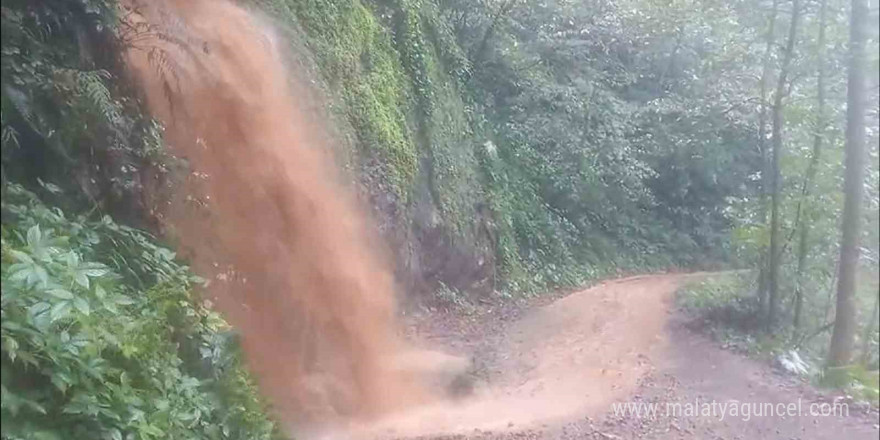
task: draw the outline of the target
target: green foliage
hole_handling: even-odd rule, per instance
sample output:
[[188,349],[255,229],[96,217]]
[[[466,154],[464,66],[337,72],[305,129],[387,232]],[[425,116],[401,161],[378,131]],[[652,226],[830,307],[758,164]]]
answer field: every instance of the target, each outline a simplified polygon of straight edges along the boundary
[[[441,12],[455,25],[460,46],[472,48],[472,62],[479,62],[468,85],[477,102],[490,103],[481,108],[493,133],[491,159],[480,158],[486,193],[498,227],[497,258],[510,283],[543,286],[582,282],[616,267],[639,269],[722,261],[728,257],[729,200],[747,196],[749,188],[743,183],[754,169],[748,124],[725,111],[730,99],[706,99],[703,79],[690,73],[705,68],[685,58],[679,71],[664,73],[669,64],[655,62],[654,46],[666,45],[675,35],[659,35],[651,23],[657,19],[647,14],[633,14],[627,6],[603,2],[588,7],[554,2],[538,5],[516,3],[504,16],[503,3],[442,2]],[[662,75],[683,85],[672,91],[661,90],[649,81]],[[697,46],[711,36],[696,32],[686,40]],[[634,54],[630,45],[651,45]],[[510,274],[524,272],[531,275],[512,280]],[[490,48],[475,54],[485,41]],[[663,20],[674,20],[677,14],[669,14]]]
[[[636,7],[601,1],[591,6],[564,3],[478,2],[415,0],[321,0],[299,1],[261,1],[283,24],[301,29],[316,56],[326,88],[338,96],[332,107],[347,118],[358,136],[360,166],[365,184],[395,193],[392,210],[406,228],[443,234],[443,241],[476,253],[486,252],[474,243],[490,241],[502,291],[535,292],[550,286],[576,284],[619,268],[641,269],[722,261],[730,257],[731,200],[745,200],[756,187],[747,183],[758,167],[751,144],[754,140],[743,85],[731,82],[729,91],[717,88],[717,81],[729,74],[712,63],[684,56],[671,66],[666,56],[673,42],[688,50],[730,37],[735,22],[715,30],[706,26],[682,31],[688,20],[727,19],[735,12],[714,4],[699,15],[683,4],[665,6],[646,1]],[[728,45],[717,57],[719,62],[743,53],[740,45]]]
[[721,344],[723,348],[774,362],[776,357],[792,350],[798,351],[799,355],[809,362],[815,363],[819,357],[815,352],[801,346],[804,340],[800,334],[792,332],[790,328],[775,329],[771,332],[766,332],[759,310],[759,303],[754,294],[755,274],[750,271],[740,271],[712,275],[702,280],[690,282],[679,289],[676,293],[676,303],[694,319],[691,325],[706,333]]
[[703,280],[689,283],[677,291],[677,303],[687,311],[693,312],[725,307],[732,303],[741,302],[741,293],[748,290],[747,285],[742,284],[748,282],[748,277],[738,274],[720,275]]
[[856,398],[870,402],[876,405],[880,405],[880,375],[876,370],[870,371],[861,365],[852,365],[847,367],[827,368],[819,379],[819,384],[826,387],[845,390]]
[[[192,293],[200,281],[166,249],[158,246],[150,235],[117,223],[105,215],[101,221],[68,214],[99,209],[122,213],[128,222],[143,223],[141,173],[148,168],[162,174],[167,159],[161,149],[161,127],[143,115],[135,95],[120,78],[119,44],[115,0],[70,1],[5,2],[2,14],[2,166],[3,170],[2,239],[2,438],[15,439],[272,438],[277,432],[240,361],[235,335],[218,316]],[[33,194],[12,181],[39,191],[57,207],[46,206]]]
[[276,432],[250,378],[242,367],[233,333],[207,302],[199,301],[191,292],[201,281],[175,259],[174,253],[156,245],[148,234],[114,223],[108,216],[95,223],[84,217],[67,218],[60,209],[44,206],[32,193],[10,183],[3,188],[2,265],[2,430],[3,439],[118,439],[203,438],[207,439],[272,438]]
[[298,22],[305,31],[310,49],[318,55],[318,62],[328,87],[339,95],[346,116],[354,128],[359,140],[358,145],[366,157],[371,157],[380,163],[382,179],[394,193],[405,200],[418,172],[418,151],[411,131],[412,123],[408,118],[412,108],[412,91],[402,63],[393,46],[391,35],[367,6],[358,0],[319,0],[299,1],[271,0],[265,7],[285,13],[287,20]]
[[[759,305],[754,293],[756,275],[750,271],[739,271],[712,275],[702,280],[689,283],[679,289],[676,294],[676,303],[695,319],[694,324],[700,326],[726,348],[760,357],[767,358],[792,350],[798,350],[800,356],[816,365],[822,365],[827,348],[830,325],[824,322],[816,324],[814,320],[827,319],[827,310],[820,316],[806,316],[803,328],[794,328],[789,324],[779,324],[770,332],[765,331],[765,324],[758,310]],[[876,402],[878,398],[876,347],[879,335],[876,325],[867,340],[868,358],[867,363],[858,363],[841,368],[819,369],[817,378],[819,385],[840,389],[844,389],[861,399]],[[867,291],[876,292],[875,286],[868,285],[857,298],[860,310],[870,310],[871,305],[863,304],[873,301],[873,296]],[[876,316],[865,316],[860,328],[867,326]],[[791,311],[787,309],[785,319],[790,320]],[[865,341],[861,341],[860,348],[865,348]],[[864,279],[874,275],[865,273]],[[831,303],[825,302],[827,308]]]
[[2,15],[2,59],[0,63],[2,102],[2,152],[0,156],[4,179],[20,182],[32,188],[40,181],[52,182],[68,190],[65,208],[99,205],[113,212],[120,212],[133,222],[143,208],[135,202],[143,189],[140,174],[145,168],[159,162],[160,128],[142,113],[136,96],[120,78],[121,71],[116,49],[122,44],[116,32],[117,4],[111,0],[68,1],[54,0],[43,2],[12,1],[5,4]]
[[[726,339],[741,337],[747,337],[759,333],[761,322],[756,311],[758,305],[752,293],[754,276],[750,271],[714,275],[705,279],[688,283],[677,291],[676,296],[677,304],[688,313],[702,320],[716,336]],[[742,347],[752,352],[753,347]]]

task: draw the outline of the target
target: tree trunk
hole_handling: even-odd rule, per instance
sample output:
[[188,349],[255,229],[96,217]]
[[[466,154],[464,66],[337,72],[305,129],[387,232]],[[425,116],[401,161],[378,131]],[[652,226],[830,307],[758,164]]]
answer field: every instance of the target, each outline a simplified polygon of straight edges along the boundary
[[866,109],[867,85],[866,81],[867,59],[866,49],[869,11],[867,0],[852,0],[849,65],[847,91],[847,110],[845,176],[844,189],[845,195],[840,252],[840,272],[838,278],[836,315],[829,353],[829,366],[836,367],[846,365],[851,362],[856,322],[855,296],[859,255],[859,241],[862,217],[862,201],[864,189],[866,129]]
[[809,207],[811,192],[811,187],[816,174],[825,134],[826,123],[824,114],[825,104],[825,85],[824,54],[825,50],[827,11],[827,0],[821,0],[819,18],[820,22],[817,53],[817,97],[816,124],[811,158],[806,173],[801,193],[801,200],[798,206],[797,218],[799,218],[800,232],[797,255],[797,267],[795,297],[795,311],[793,325],[796,330],[800,327],[803,307],[803,275],[805,268],[808,249],[810,226],[810,218],[804,211],[809,212]]
[[776,318],[776,312],[779,295],[779,272],[781,259],[780,244],[779,218],[780,214],[779,209],[781,195],[780,168],[779,162],[783,146],[782,138],[783,126],[783,102],[789,70],[794,53],[798,22],[800,17],[800,0],[792,0],[792,16],[784,54],[774,98],[774,105],[772,111],[772,145],[771,168],[771,229],[768,280],[768,303],[767,325],[772,326]]
[[837,277],[839,273],[839,260],[835,262],[835,266],[832,275],[832,279],[827,290],[826,303],[823,309],[823,320],[826,321],[831,322],[833,318],[832,314],[833,308],[833,301],[835,297],[835,290],[837,282]]
[[801,223],[799,242],[797,254],[797,262],[794,311],[793,326],[795,330],[799,330],[802,320],[803,302],[803,273],[805,269],[808,245],[809,233],[809,223],[805,218]]
[[474,65],[482,64],[488,48],[488,44],[501,20],[504,17],[508,14],[515,4],[517,0],[507,0],[505,3],[501,4],[489,24],[482,37],[480,42],[477,47],[474,57]]
[[[779,0],[774,0],[771,13],[766,39],[766,45],[760,82],[760,107],[758,127],[758,147],[761,159],[761,187],[759,201],[759,220],[762,226],[767,224],[767,199],[769,184],[768,155],[766,145],[766,133],[768,104],[767,93],[767,86],[772,68],[772,53],[775,42],[775,26]],[[767,266],[768,260],[766,250],[762,248],[760,254],[758,282],[758,294],[760,305],[760,313],[765,315],[767,308]]]

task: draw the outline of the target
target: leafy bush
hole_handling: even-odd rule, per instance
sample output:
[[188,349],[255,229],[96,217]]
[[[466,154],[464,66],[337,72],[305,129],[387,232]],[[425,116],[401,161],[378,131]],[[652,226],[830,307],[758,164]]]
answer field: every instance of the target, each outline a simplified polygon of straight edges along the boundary
[[108,216],[96,222],[83,217],[69,218],[59,209],[45,206],[35,195],[12,183],[4,186],[2,209],[2,359],[2,438],[7,439],[152,439],[156,438],[267,439],[278,434],[274,424],[268,419],[253,383],[240,364],[235,337],[218,314],[191,293],[200,280],[174,259],[174,253],[157,245],[143,232],[114,223]]
[[686,312],[697,319],[696,323],[707,328],[710,334],[730,348],[755,354],[762,353],[770,353],[781,347],[777,337],[760,332],[763,330],[758,300],[754,294],[754,275],[749,272],[735,272],[715,275],[705,279],[687,284],[677,291],[677,303]]
[[163,175],[165,158],[161,148],[161,127],[143,112],[141,101],[124,78],[119,49],[125,45],[125,31],[119,28],[119,9],[115,0],[49,0],[38,2],[13,0],[4,3],[0,21],[3,27],[0,90],[0,160],[4,181],[15,181],[33,189],[39,180],[55,183],[66,190],[65,198],[56,202],[64,209],[79,209],[98,205],[126,223],[142,224],[147,210],[142,201],[143,186],[156,179],[144,179],[142,173]]
[[843,389],[858,399],[874,403],[874,405],[880,405],[880,377],[877,370],[871,371],[860,365],[852,365],[844,367],[827,368],[819,379],[820,385],[837,389]]
[[752,303],[749,286],[750,281],[747,274],[735,273],[717,275],[700,281],[688,284],[677,292],[678,302],[685,309],[692,312],[701,311],[721,310],[732,308],[737,309],[741,308],[748,309],[752,307]]

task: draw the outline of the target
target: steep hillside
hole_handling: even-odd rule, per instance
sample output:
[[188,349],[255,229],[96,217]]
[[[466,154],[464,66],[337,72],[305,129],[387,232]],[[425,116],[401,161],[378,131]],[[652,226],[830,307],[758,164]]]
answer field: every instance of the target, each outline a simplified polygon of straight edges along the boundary
[[[603,8],[595,11],[571,5],[531,6],[514,2],[347,1],[274,1],[256,2],[288,34],[295,66],[317,65],[316,81],[327,96],[342,153],[364,188],[397,257],[400,278],[410,290],[435,289],[441,284],[455,291],[530,291],[551,285],[574,284],[614,269],[642,269],[723,260],[730,219],[721,209],[727,197],[743,197],[748,190],[746,175],[755,171],[756,159],[747,141],[753,140],[746,124],[719,103],[700,109],[687,108],[692,94],[705,91],[706,83],[686,79],[689,73],[703,68],[690,59],[655,60],[653,55],[633,55],[632,46],[652,35],[651,30],[630,28],[645,24],[645,17],[630,16],[623,5],[596,3]],[[666,150],[664,143],[689,134],[702,124],[701,139],[689,139],[686,151]],[[578,31],[577,25],[597,24],[589,36]],[[669,41],[652,41],[658,51]],[[616,16],[619,22],[602,22]]]

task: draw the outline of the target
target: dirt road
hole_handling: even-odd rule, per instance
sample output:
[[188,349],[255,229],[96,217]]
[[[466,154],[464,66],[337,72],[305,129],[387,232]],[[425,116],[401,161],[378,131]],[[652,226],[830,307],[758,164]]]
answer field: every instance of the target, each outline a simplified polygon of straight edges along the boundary
[[[848,416],[819,417],[808,414],[753,417],[710,415],[666,414],[669,403],[682,405],[714,402],[743,405],[800,403],[802,412],[809,412],[811,404],[830,399],[795,379],[775,373],[768,365],[724,351],[711,341],[688,330],[673,306],[673,292],[685,281],[703,274],[641,276],[606,282],[543,305],[484,309],[464,318],[432,312],[414,320],[418,333],[415,337],[430,348],[473,359],[473,391],[466,397],[445,399],[365,425],[351,426],[346,434],[330,435],[326,438],[511,439],[616,439],[629,438],[786,439],[877,438],[877,410],[850,404]],[[632,402],[658,405],[654,418],[615,413],[613,405]]]

